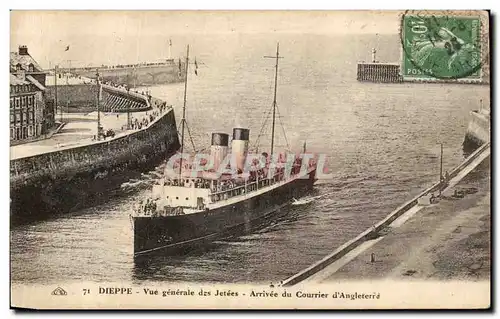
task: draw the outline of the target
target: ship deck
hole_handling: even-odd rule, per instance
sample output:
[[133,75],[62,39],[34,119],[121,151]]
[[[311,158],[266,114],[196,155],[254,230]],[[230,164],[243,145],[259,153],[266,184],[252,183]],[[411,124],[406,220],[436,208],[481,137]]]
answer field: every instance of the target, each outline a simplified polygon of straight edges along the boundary
[[[28,142],[10,147],[10,159],[13,160],[20,158],[28,157],[72,147],[81,146],[102,142],[103,138],[101,141],[92,140],[97,130],[97,111],[90,113],[63,113],[63,121],[65,124],[60,130],[49,138]],[[101,113],[100,120],[104,130],[112,129],[115,133],[115,138],[129,134],[138,130],[126,130],[127,117],[127,113]],[[136,118],[140,120],[148,116],[150,112],[134,112],[130,114],[132,121]],[[57,114],[57,118],[61,115]],[[110,140],[109,136],[106,140]]]

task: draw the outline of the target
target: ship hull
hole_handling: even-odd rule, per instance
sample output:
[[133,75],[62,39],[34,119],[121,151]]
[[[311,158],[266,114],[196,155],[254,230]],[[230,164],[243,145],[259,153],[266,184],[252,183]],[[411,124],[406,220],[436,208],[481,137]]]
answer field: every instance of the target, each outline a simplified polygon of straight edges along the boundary
[[311,189],[315,181],[315,171],[311,171],[308,178],[294,180],[277,188],[256,196],[245,199],[234,204],[198,213],[174,216],[142,217],[133,217],[134,237],[134,258],[151,254],[158,254],[167,255],[183,253],[189,250],[195,249],[217,239],[240,234],[256,229],[261,225],[263,220],[274,217],[292,198],[303,196],[304,192]]
[[67,213],[105,201],[112,197],[121,194],[120,189],[121,184],[134,177],[140,176],[141,172],[152,169],[180,148],[173,111],[171,110],[146,129],[110,141],[57,152],[47,153],[31,157],[11,161],[11,185],[10,189],[11,207],[11,222],[13,226]]

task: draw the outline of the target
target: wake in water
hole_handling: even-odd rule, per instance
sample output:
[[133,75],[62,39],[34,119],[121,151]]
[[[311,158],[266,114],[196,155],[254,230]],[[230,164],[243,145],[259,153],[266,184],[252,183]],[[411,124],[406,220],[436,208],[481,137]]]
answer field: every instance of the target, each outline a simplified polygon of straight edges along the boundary
[[308,196],[297,199],[293,198],[291,204],[294,205],[303,205],[311,203],[318,199],[319,199],[329,194],[321,194],[323,195],[313,196]]
[[131,179],[125,183],[121,184],[120,189],[125,193],[130,193],[149,188],[153,184],[155,180],[162,177],[165,165],[164,163],[155,168],[155,169],[146,173],[141,173],[140,179]]

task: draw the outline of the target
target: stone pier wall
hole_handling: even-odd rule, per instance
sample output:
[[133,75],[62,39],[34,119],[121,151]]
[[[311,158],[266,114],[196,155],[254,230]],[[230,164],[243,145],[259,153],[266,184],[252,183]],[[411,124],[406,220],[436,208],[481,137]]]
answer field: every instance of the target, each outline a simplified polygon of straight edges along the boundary
[[378,82],[385,83],[395,83],[402,82],[402,77],[400,74],[400,66],[397,64],[375,63],[358,63],[357,70],[357,80],[360,81]]
[[[97,93],[97,89],[95,84],[85,84],[81,84],[65,85],[58,85],[57,87],[58,105],[65,107],[91,107],[96,105]],[[46,99],[52,101],[55,99],[55,86],[47,86],[46,95]]]
[[158,118],[145,128],[117,137],[97,142],[90,142],[89,144],[18,159],[10,161],[11,190],[24,185],[36,183],[44,178],[58,179],[68,175],[84,172],[105,171],[113,167],[120,166],[125,169],[129,164],[136,164],[147,161],[149,156],[156,154],[167,153],[168,149],[173,148],[179,143],[176,128],[174,112],[172,108],[167,108]]

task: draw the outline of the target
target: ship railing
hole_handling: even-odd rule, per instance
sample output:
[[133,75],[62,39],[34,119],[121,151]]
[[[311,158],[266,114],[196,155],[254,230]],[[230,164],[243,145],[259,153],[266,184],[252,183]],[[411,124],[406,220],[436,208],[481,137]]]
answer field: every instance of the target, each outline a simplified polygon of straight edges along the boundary
[[[282,173],[276,173],[273,178],[265,178],[254,181],[250,183],[240,184],[234,187],[220,191],[216,189],[211,191],[213,192],[210,195],[212,202],[217,202],[223,200],[255,191],[264,187],[270,186],[275,184],[286,180]],[[290,177],[293,178],[298,174],[295,174]]]
[[174,179],[166,179],[164,183],[165,186],[174,186],[178,187],[195,188],[209,188],[210,186],[210,182],[201,180],[202,181],[192,181],[188,182],[181,180],[183,179],[176,178],[172,178]]
[[158,209],[150,210],[138,209],[134,210],[135,216],[142,217],[151,217],[170,216],[176,216],[183,215],[185,214],[184,209],[189,207],[178,206],[180,207],[175,207],[165,206],[165,207]]
[[291,172],[291,176],[287,179],[285,177],[284,170],[278,170],[272,178],[259,178],[256,180],[249,183],[241,184],[225,189],[219,190],[221,188],[212,188],[211,191],[210,197],[213,202],[224,200],[236,196],[243,195],[247,193],[255,191],[264,187],[270,186],[280,182],[293,179],[300,175],[300,170]]

